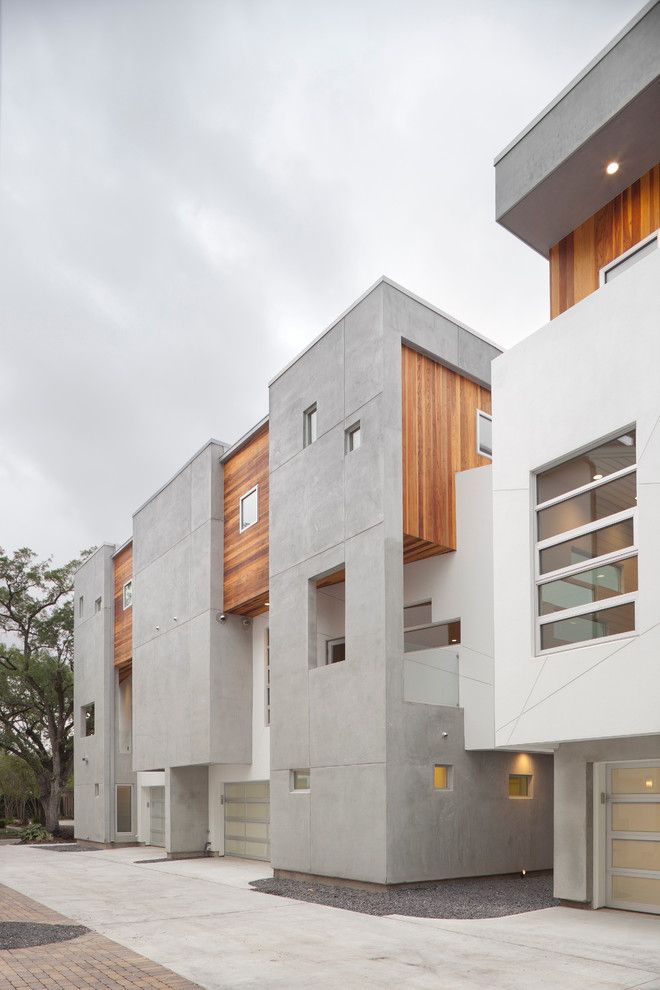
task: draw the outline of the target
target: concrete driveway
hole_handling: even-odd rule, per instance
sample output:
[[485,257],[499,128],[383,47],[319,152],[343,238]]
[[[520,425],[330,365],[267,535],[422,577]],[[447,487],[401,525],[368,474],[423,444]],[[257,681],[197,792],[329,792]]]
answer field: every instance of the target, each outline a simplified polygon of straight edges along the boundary
[[155,857],[153,851],[140,849],[59,853],[34,847],[0,847],[0,881],[131,949],[208,988],[309,988],[350,990],[383,987],[501,990],[627,988],[660,990],[660,917],[610,911],[591,912],[557,908],[499,919],[458,921],[369,916],[260,894],[249,888],[249,880],[270,874],[263,865],[225,859],[153,863],[135,862]]

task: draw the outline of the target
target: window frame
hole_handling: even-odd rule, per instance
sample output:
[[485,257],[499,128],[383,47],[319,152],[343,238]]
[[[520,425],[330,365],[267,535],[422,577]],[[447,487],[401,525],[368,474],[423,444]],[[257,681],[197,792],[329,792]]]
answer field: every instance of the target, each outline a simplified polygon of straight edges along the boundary
[[82,619],[84,612],[84,596],[80,594],[78,601],[78,619]]
[[[295,794],[308,794],[311,790],[311,768],[299,768],[290,770],[290,793]],[[305,788],[297,787],[295,785],[297,774],[306,774],[308,778],[309,786]]]
[[[453,790],[453,765],[441,763],[433,763],[433,776],[432,780],[434,792],[443,793]],[[445,777],[446,781],[446,787],[438,787],[435,782],[435,771],[440,768],[444,769],[446,773]]]
[[[631,507],[541,540],[539,540],[539,513],[543,510],[599,488],[619,479],[638,472],[638,461],[624,468],[542,502],[536,500],[539,476],[555,467],[568,462],[637,428],[635,424],[615,432],[561,459],[535,471],[532,478],[533,529],[534,547],[533,571],[534,575],[533,589],[534,639],[535,656],[547,656],[567,651],[638,636],[638,591],[613,596],[541,615],[539,608],[539,589],[546,584],[627,559],[639,556],[638,539],[638,514],[637,503]],[[542,626],[631,603],[635,605],[635,626],[633,630],[542,649],[541,631]],[[553,546],[600,530],[629,519],[633,520],[633,545],[609,553],[583,560],[569,566],[541,573],[541,551]]]
[[[133,591],[132,586],[132,578],[125,582],[122,588],[122,612],[132,608],[132,595]],[[130,600],[128,604],[126,602],[126,590],[130,585]]]
[[326,640],[325,645],[325,666],[333,666],[338,663],[347,661],[345,656],[343,660],[331,660],[331,649],[334,644],[342,644],[346,645],[346,636],[345,636],[332,637]]
[[[243,533],[248,529],[257,524],[259,520],[259,484],[257,484],[239,497],[239,533]],[[256,517],[254,521],[246,524],[243,523],[243,502],[256,492]]]
[[490,452],[489,452],[481,447],[480,438],[480,421],[484,419],[490,422],[492,427],[493,418],[492,414],[488,413],[478,408],[476,410],[476,449],[479,456],[486,457],[492,461],[493,457],[492,448],[492,442]]
[[608,284],[607,275],[622,263],[632,257],[637,253],[643,250],[646,246],[654,241],[658,242],[656,250],[660,250],[660,229],[657,229],[635,244],[630,248],[600,268],[599,273],[599,288]]
[[101,613],[102,609],[102,596],[101,596],[95,599],[95,614]]
[[[347,454],[360,449],[361,445],[361,424],[360,420],[358,420],[345,430],[345,453]],[[354,446],[354,438],[357,433],[360,437],[357,446]]]
[[[95,734],[95,703],[93,701],[81,706],[80,712],[81,716],[81,730],[82,728],[81,737],[84,738],[92,738]],[[87,714],[87,710],[91,710],[92,716],[92,732],[87,732],[88,723]]]
[[[318,404],[315,402],[303,411],[303,448],[306,448],[314,443],[318,438]],[[314,430],[312,431],[312,416],[316,417],[314,421]],[[312,432],[315,434],[312,437]]]
[[[509,771],[507,779],[507,795],[509,800],[533,800],[534,796],[534,773],[522,773]],[[510,793],[511,778],[525,778],[529,781],[526,794],[520,794],[516,795]]]

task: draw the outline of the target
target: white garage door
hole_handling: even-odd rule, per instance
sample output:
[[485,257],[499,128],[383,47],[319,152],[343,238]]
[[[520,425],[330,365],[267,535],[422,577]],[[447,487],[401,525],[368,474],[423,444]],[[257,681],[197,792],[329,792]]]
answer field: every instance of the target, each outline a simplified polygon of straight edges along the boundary
[[165,847],[165,787],[151,787],[149,800],[150,806],[150,845]]
[[253,859],[270,860],[269,831],[269,781],[251,781],[225,784],[224,799],[225,837],[225,854]]
[[660,914],[660,760],[653,765],[649,761],[611,765],[607,766],[607,904],[612,907]]

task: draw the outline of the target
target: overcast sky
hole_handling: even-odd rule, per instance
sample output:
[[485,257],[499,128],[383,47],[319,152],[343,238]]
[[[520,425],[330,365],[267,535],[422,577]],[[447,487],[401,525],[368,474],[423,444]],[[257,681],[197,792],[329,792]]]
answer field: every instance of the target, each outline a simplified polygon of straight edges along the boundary
[[643,5],[640,0],[278,0],[3,0],[0,107],[0,376],[0,543],[9,549],[24,545],[63,561],[92,543],[123,541],[130,533],[132,512],[211,436],[232,443],[267,411],[267,380],[383,273],[507,347],[548,320],[547,263],[494,224],[494,157]]

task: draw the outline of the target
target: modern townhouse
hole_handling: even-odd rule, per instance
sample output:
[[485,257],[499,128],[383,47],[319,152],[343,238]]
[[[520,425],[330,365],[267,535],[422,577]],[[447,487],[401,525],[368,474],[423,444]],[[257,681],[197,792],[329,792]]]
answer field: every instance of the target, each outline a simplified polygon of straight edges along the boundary
[[280,874],[321,875],[382,884],[546,868],[552,864],[553,756],[530,749],[494,752],[490,374],[497,347],[386,279],[380,280],[269,384],[269,416],[232,446],[210,442],[134,514],[132,539],[122,547],[103,546],[81,567],[76,579],[76,832],[78,839],[103,843],[142,842],[164,846],[170,857],[212,853],[268,859]]
[[495,705],[497,746],[550,747],[555,751],[555,893],[568,902],[660,912],[660,418],[660,251],[660,4],[652,2],[641,12],[496,160],[498,221],[550,261],[551,322],[497,359],[493,366],[494,426]]

